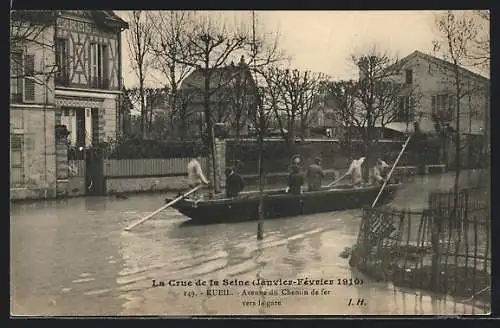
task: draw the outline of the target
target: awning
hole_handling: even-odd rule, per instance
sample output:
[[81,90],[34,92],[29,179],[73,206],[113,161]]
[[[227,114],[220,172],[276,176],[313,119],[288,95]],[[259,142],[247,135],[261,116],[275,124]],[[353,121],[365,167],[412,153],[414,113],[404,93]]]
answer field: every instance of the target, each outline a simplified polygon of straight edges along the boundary
[[[404,133],[413,133],[414,131],[414,127],[413,122],[408,123],[404,122],[392,122],[385,125],[385,128],[399,132]],[[419,126],[422,133],[435,133],[436,131],[434,126],[434,122],[431,121],[433,120],[425,119],[421,119],[423,120],[419,121]]]

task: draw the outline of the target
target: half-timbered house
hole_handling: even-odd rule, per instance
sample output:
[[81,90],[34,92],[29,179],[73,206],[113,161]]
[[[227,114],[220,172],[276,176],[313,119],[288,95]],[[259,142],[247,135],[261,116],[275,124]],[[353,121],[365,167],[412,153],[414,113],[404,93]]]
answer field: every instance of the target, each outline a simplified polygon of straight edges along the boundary
[[115,139],[120,132],[120,96],[122,92],[121,68],[122,64],[121,51],[121,32],[129,25],[111,11],[94,11],[75,10],[71,11],[62,11],[58,17],[55,29],[55,57],[58,70],[55,80],[56,112],[56,122],[66,126],[70,132],[69,136],[70,144],[79,147],[89,147],[96,143],[110,138]]
[[[46,10],[42,11],[12,11],[10,23],[10,199],[49,198],[56,196],[61,188],[67,190],[67,183],[61,183],[68,175],[68,157],[60,149],[67,148],[65,136],[69,131],[68,142],[73,146],[90,147],[97,142],[116,137],[121,131],[120,107],[122,90],[121,65],[121,32],[129,25],[111,11],[66,11]],[[58,148],[62,141],[63,148]]]

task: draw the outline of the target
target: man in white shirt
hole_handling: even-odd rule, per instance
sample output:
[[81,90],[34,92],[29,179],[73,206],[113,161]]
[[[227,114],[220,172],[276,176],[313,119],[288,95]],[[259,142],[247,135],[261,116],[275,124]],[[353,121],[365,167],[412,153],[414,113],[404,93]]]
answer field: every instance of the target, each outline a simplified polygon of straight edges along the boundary
[[362,181],[362,165],[365,160],[365,157],[361,157],[361,158],[353,160],[351,163],[349,168],[345,176],[350,175],[353,186],[357,187],[361,185]]
[[385,175],[386,170],[390,167],[386,162],[379,158],[378,160],[377,158],[377,163],[370,171],[370,179],[372,184],[384,182],[386,174]]
[[[203,173],[200,162],[201,162],[201,157],[199,154],[195,154],[187,165],[188,180],[188,184],[191,189],[197,186],[202,183],[208,185],[210,181],[208,181]],[[198,190],[190,196],[194,199],[200,199],[199,195]]]

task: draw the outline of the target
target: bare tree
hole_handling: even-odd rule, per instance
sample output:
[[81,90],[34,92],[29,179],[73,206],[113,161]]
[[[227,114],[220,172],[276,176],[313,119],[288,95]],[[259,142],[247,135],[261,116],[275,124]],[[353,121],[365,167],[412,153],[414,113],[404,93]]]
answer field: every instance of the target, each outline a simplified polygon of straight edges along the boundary
[[[181,105],[186,97],[179,94],[179,86],[183,79],[193,70],[193,66],[186,63],[191,61],[183,56],[190,55],[182,50],[188,46],[189,39],[188,32],[193,23],[191,19],[194,14],[186,11],[151,11],[147,16],[152,25],[152,30],[155,36],[151,40],[151,48],[154,55],[153,67],[162,73],[168,83],[170,92],[170,109],[172,113],[181,113],[184,108],[178,111],[177,106]],[[184,127],[188,122],[180,122]],[[185,118],[186,115],[182,115],[178,118]]]
[[274,104],[273,109],[274,115],[284,139],[291,148],[294,144],[296,136],[296,127],[299,126],[302,131],[302,139],[308,126],[312,111],[316,109],[319,103],[322,84],[325,79],[324,74],[317,74],[306,71],[302,72],[298,70],[285,69],[273,66],[263,72],[269,92],[269,96],[273,98]]
[[490,67],[490,14],[489,10],[476,10],[473,18],[477,32],[474,40],[473,45],[469,50],[468,54],[468,58],[474,66],[485,71],[487,73],[489,73]]
[[347,129],[347,133],[345,137],[346,145],[349,152],[349,156],[352,156],[352,141],[353,137],[352,130],[353,125],[357,127],[365,125],[361,121],[362,116],[359,112],[359,106],[357,106],[357,88],[358,86],[356,82],[352,80],[343,80],[339,81],[331,81],[327,84],[325,93],[329,101],[332,102],[332,106],[336,109],[339,122],[342,125]]
[[129,56],[132,67],[138,79],[138,86],[141,121],[141,137],[145,137],[145,125],[147,120],[146,115],[145,92],[145,82],[148,70],[151,66],[152,42],[151,43],[153,29],[151,23],[143,13],[144,12],[140,11],[133,11],[129,16],[129,25],[128,36]]
[[462,115],[461,110],[461,99],[465,96],[477,92],[485,87],[480,85],[475,86],[471,86],[471,73],[461,67],[470,64],[471,55],[471,51],[477,44],[478,30],[474,18],[466,13],[459,14],[449,11],[445,14],[441,15],[436,18],[436,23],[442,39],[433,42],[436,51],[442,50],[443,58],[452,64],[451,74],[445,74],[445,79],[450,80],[454,90],[454,107],[455,111],[454,115],[455,123],[454,130],[455,158],[455,176],[454,189],[455,193],[454,204],[454,210],[458,205],[458,193],[461,165],[461,129],[460,127]]
[[[359,56],[351,56],[352,62],[359,67],[360,76],[358,81],[343,81],[331,83],[328,87],[328,95],[334,99],[341,120],[350,133],[352,127],[361,134],[364,145],[366,161],[363,178],[368,179],[368,168],[373,165],[375,155],[373,145],[378,142],[379,136],[374,132],[377,127],[383,127],[394,121],[403,119],[408,124],[415,119],[414,112],[420,96],[417,86],[404,84],[399,81],[401,65],[397,59],[373,48],[368,52]],[[352,134],[347,137],[352,139]]]
[[54,25],[58,16],[58,12],[53,10],[13,10],[10,14],[10,29],[9,33],[10,51],[10,75],[11,85],[15,84],[16,86],[24,80],[34,85],[35,84],[46,86],[51,77],[58,73],[59,68],[55,65],[48,65],[42,64],[38,67],[35,65],[34,56],[22,56],[26,47],[36,47],[50,51],[54,51],[55,45],[52,38],[44,36],[50,27]]
[[230,30],[223,22],[217,22],[213,19],[208,17],[198,18],[194,23],[189,33],[188,45],[183,49],[183,54],[177,60],[178,62],[192,67],[202,73],[203,79],[202,97],[205,128],[206,144],[210,150],[211,155],[209,161],[212,172],[211,178],[215,193],[220,192],[220,188],[216,182],[215,149],[213,131],[213,111],[211,107],[213,97],[219,89],[220,85],[214,88],[211,84],[214,75],[217,70],[225,65],[228,59],[239,51],[243,50],[248,40],[248,34],[243,30]]

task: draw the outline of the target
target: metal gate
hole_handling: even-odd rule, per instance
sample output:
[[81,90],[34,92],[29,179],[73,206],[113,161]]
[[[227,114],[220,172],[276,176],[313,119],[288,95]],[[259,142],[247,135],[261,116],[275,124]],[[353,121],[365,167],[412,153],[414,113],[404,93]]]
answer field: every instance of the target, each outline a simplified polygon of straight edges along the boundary
[[104,150],[97,148],[91,148],[86,150],[86,194],[94,196],[102,196],[106,194],[106,189],[104,175],[104,169],[103,165],[104,159]]

